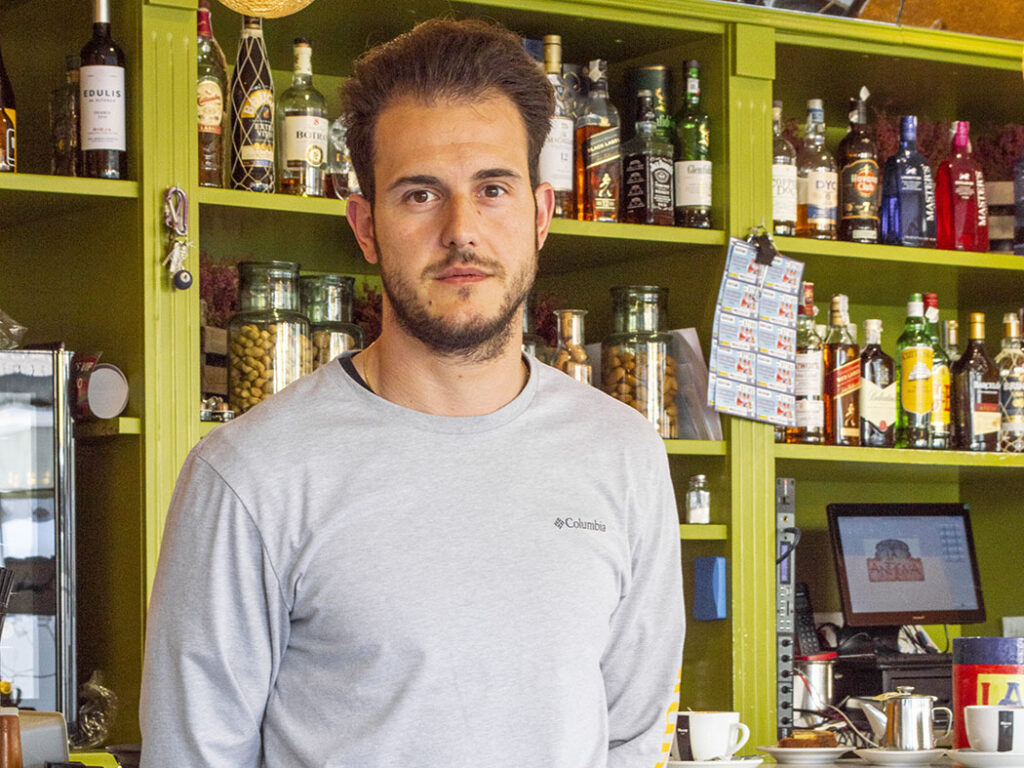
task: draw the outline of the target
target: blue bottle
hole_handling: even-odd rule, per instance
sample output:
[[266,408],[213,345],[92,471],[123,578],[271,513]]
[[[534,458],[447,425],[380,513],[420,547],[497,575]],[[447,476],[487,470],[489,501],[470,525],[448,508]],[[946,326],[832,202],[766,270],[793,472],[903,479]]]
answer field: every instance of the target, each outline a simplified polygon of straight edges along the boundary
[[900,148],[886,163],[883,170],[883,180],[880,241],[886,244],[934,248],[936,239],[936,215],[934,182],[931,170],[925,158],[917,152],[917,120],[915,116],[902,116],[900,126]]

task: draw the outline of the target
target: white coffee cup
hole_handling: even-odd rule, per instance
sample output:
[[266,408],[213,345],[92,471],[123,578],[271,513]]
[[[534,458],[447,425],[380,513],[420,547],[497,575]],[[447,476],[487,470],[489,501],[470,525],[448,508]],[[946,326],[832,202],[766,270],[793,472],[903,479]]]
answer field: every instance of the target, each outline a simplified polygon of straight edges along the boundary
[[963,712],[968,740],[970,747],[979,752],[1003,752],[1024,753],[1024,706],[987,705],[967,705]]
[[684,713],[688,716],[690,745],[693,761],[703,761],[730,758],[745,745],[750,735],[748,726],[740,722],[738,712],[712,711],[691,711]]

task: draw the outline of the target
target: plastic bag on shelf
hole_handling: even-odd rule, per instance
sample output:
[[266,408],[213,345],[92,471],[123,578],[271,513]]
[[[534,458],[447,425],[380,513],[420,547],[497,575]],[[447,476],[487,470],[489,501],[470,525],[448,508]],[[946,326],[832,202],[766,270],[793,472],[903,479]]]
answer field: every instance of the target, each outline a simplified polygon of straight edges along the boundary
[[19,346],[27,328],[0,310],[0,349],[14,349]]

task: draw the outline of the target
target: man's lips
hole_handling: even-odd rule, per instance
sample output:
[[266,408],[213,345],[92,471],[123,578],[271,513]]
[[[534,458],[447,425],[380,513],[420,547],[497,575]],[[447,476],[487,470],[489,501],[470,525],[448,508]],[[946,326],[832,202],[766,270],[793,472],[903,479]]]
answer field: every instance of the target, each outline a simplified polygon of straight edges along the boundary
[[438,275],[436,279],[447,284],[461,284],[481,281],[486,279],[490,276],[481,270],[470,267],[452,267],[445,270]]

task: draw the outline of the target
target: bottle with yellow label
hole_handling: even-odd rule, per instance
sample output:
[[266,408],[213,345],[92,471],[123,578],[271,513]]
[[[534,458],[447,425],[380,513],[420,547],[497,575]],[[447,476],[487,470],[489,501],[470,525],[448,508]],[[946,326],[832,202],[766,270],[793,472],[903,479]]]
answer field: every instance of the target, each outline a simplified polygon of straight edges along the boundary
[[999,403],[1000,389],[998,368],[985,349],[985,314],[971,312],[969,342],[961,357],[952,367],[952,406],[955,447],[962,450],[981,451],[998,451],[1001,423]]
[[929,442],[932,449],[947,449],[951,447],[951,404],[950,381],[950,359],[938,336],[939,316],[937,294],[930,292],[924,294],[925,316],[926,326],[933,351],[932,380],[933,397],[931,421],[929,427]]
[[933,397],[932,380],[932,370],[934,355],[924,316],[924,304],[920,293],[911,294],[907,307],[907,317],[903,332],[897,342],[897,415],[896,448],[928,448]]
[[1000,352],[994,360],[999,370],[1000,384],[1000,408],[1001,422],[1000,451],[1009,452],[1024,452],[1024,352],[1021,339],[1020,322],[1018,315],[1012,312],[1003,315],[1004,336]]

